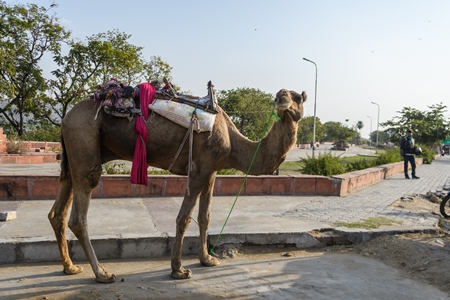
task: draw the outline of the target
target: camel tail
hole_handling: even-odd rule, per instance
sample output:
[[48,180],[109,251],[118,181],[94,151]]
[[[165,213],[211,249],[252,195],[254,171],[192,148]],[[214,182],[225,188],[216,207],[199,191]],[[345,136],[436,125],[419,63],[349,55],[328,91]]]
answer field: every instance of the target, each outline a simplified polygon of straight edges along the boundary
[[60,173],[59,180],[60,183],[67,180],[71,181],[71,177],[69,165],[67,156],[66,149],[63,137],[61,133],[61,138],[62,154],[60,167],[61,169]]

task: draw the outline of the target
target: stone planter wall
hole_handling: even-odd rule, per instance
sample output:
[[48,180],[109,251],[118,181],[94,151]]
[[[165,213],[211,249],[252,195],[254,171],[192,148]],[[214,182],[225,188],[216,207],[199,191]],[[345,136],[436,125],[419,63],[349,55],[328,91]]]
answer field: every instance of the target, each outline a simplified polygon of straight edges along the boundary
[[[343,196],[368,186],[399,173],[403,172],[403,162],[399,162],[376,167],[331,177],[307,175],[285,176],[249,176],[242,190],[240,195],[308,195]],[[103,175],[99,184],[93,191],[92,198],[124,197],[148,197],[181,196],[185,194],[187,182],[187,178],[183,176],[161,175],[149,176],[149,186],[131,185],[129,175]],[[55,199],[59,190],[58,176],[43,175],[39,176],[34,175],[12,176],[2,175],[0,179],[0,200],[24,200]],[[218,176],[215,180],[214,195],[233,196],[237,194],[244,180],[244,176]],[[417,165],[422,165],[422,158],[416,158]]]

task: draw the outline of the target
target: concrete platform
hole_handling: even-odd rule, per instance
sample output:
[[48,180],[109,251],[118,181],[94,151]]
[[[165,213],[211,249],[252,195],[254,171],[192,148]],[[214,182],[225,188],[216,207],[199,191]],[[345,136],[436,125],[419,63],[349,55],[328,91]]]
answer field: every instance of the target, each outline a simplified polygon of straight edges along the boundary
[[[211,213],[212,219],[209,231],[209,244],[219,246],[224,244],[295,245],[298,249],[336,243],[358,243],[369,239],[377,235],[410,232],[436,232],[439,217],[430,213],[417,214],[389,205],[405,195],[424,194],[431,190],[441,189],[447,184],[450,177],[450,157],[446,156],[428,165],[419,166],[416,173],[422,178],[418,180],[405,180],[402,173],[343,197],[335,196],[281,196],[269,195],[243,196],[239,197],[219,240],[217,240],[236,197],[226,196],[214,196]],[[182,197],[136,197],[134,198],[114,198],[92,199],[88,216],[89,232],[99,259],[114,259],[151,257],[170,254],[175,233],[175,220],[182,201]],[[53,232],[46,216],[54,202],[50,200],[28,200],[24,201],[0,201],[0,212],[16,211],[17,219],[0,222],[0,264],[28,262],[59,261],[59,256]],[[334,222],[356,222],[380,215],[400,222],[394,226],[383,226],[377,230],[355,229],[337,226]],[[195,210],[193,221],[186,236],[184,254],[197,253],[198,245],[198,229]],[[66,235],[70,241],[70,249],[74,260],[85,260],[85,255],[69,229]]]
[[[65,276],[62,272],[55,238],[46,216],[54,202],[49,200],[0,201],[0,210],[17,212],[17,219],[0,223],[0,278],[0,297],[7,299],[32,299],[46,297],[50,299],[92,298],[94,294],[99,299],[144,299],[150,297],[164,299],[179,299],[189,297],[201,299],[231,298],[238,299],[251,299],[262,297],[275,299],[444,299],[446,294],[409,276],[369,258],[349,255],[322,254],[305,258],[280,258],[260,259],[254,256],[250,261],[241,259],[223,260],[222,265],[215,268],[200,268],[198,260],[186,254],[196,254],[198,250],[198,228],[195,217],[185,238],[183,264],[194,271],[194,278],[186,281],[170,280],[170,263],[168,259],[172,246],[175,229],[175,220],[183,197],[139,197],[135,198],[93,199],[88,217],[90,235],[99,258],[105,267],[125,279],[109,285],[99,285],[94,282],[92,273],[81,248],[71,232],[67,232],[71,256],[77,264],[81,262],[86,271],[76,276]],[[299,249],[310,249],[327,244],[359,243],[380,235],[414,232],[436,232],[439,216],[429,213],[415,213],[389,205],[402,197],[440,189],[450,183],[450,157],[446,156],[417,169],[418,180],[406,180],[399,174],[343,197],[333,196],[279,196],[267,195],[239,197],[220,238],[219,235],[236,197],[215,196],[212,205],[212,220],[209,232],[209,243],[218,247],[234,244],[261,245],[273,247],[295,246]],[[358,222],[371,217],[386,217],[399,222],[394,226],[383,226],[375,230],[340,227],[334,222]]]

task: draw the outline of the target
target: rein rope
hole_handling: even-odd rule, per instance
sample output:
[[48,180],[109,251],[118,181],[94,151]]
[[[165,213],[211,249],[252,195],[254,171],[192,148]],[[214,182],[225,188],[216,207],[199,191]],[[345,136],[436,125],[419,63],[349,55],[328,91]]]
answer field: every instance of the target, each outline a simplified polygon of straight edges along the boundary
[[268,127],[273,116],[277,122],[280,118],[274,113],[274,109],[273,109],[269,116],[268,120],[267,121],[262,135],[254,154],[250,164],[243,181],[237,194],[233,204],[228,215],[220,232],[213,246],[210,251],[210,254],[213,255],[218,242],[222,234],[225,227],[238,199],[243,188],[247,180],[248,175],[251,169],[262,142],[263,138],[265,135],[268,129]]

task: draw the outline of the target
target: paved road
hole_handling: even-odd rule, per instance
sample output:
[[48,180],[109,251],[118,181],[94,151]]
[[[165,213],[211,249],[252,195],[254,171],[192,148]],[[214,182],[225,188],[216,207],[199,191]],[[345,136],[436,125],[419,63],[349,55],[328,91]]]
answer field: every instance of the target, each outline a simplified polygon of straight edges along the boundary
[[[325,153],[331,153],[332,155],[344,157],[350,156],[363,155],[374,155],[376,150],[364,149],[356,146],[348,148],[348,151],[342,151],[332,150],[330,145],[326,146],[322,145],[320,147],[315,149],[315,156]],[[302,158],[312,157],[312,149],[305,149],[293,148],[288,154],[285,161],[297,161]]]

